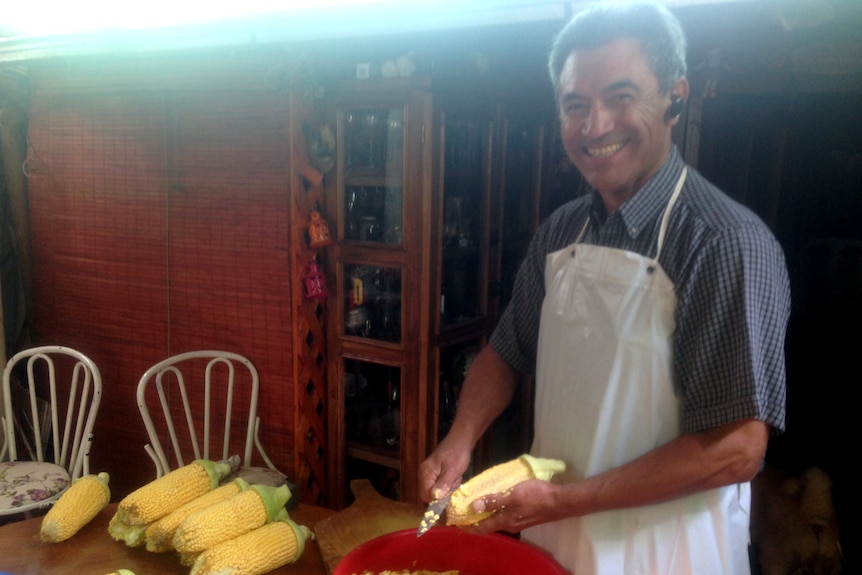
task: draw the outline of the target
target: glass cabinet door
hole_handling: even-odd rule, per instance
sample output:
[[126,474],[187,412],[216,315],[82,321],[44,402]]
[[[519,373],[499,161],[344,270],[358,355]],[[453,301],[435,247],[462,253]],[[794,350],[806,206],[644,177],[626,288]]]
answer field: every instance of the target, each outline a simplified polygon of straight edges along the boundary
[[402,180],[404,147],[404,111],[403,107],[363,109],[350,107],[343,112],[343,162],[344,168],[341,235],[343,240],[398,245],[402,243],[403,210],[402,205],[403,184]]
[[402,274],[400,269],[380,266],[345,263],[343,267],[344,321],[344,334],[353,336],[394,343],[399,343],[401,339],[402,287]]
[[442,329],[480,318],[484,315],[485,273],[484,259],[487,246],[484,241],[486,223],[484,219],[488,190],[489,150],[491,130],[490,124],[473,119],[453,119],[447,121],[445,133],[443,196],[442,202],[443,218],[441,239],[442,263],[440,324]]
[[346,435],[347,476],[368,478],[379,492],[397,499],[399,495],[402,403],[401,395],[402,373],[401,367],[356,359],[344,359],[343,364],[345,431]]

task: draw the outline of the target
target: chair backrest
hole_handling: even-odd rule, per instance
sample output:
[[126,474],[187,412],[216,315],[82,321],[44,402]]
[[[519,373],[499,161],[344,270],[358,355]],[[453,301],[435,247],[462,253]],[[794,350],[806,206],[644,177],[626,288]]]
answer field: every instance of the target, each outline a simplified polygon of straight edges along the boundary
[[[2,448],[0,448],[0,463],[6,461],[6,455],[8,451],[7,443],[6,428],[6,420],[5,415],[0,416],[0,430],[1,428],[3,433],[2,444]],[[5,403],[4,406],[4,410],[1,412],[5,414]]]
[[[258,371],[249,359],[236,353],[213,350],[202,350],[178,354],[163,360],[149,368],[140,379],[137,390],[137,403],[151,443],[144,448],[156,464],[157,477],[197,459],[227,459],[230,455],[232,429],[245,426],[241,466],[249,467],[255,442],[259,380]],[[176,465],[171,465],[160,436],[169,439]],[[151,404],[161,410],[162,418],[154,420],[148,405],[148,396]],[[221,446],[211,449],[211,444],[217,442],[220,428]],[[150,387],[156,388],[148,394]]]
[[[91,359],[79,351],[64,346],[41,346],[20,351],[7,361],[3,374],[4,421],[7,452],[9,461],[25,460],[54,463],[67,469],[72,480],[89,473],[89,454],[93,436],[93,430],[101,399],[102,383],[99,369]],[[13,400],[12,380],[20,380],[25,393],[15,393],[21,405],[20,412]],[[27,453],[19,457],[19,444]]]

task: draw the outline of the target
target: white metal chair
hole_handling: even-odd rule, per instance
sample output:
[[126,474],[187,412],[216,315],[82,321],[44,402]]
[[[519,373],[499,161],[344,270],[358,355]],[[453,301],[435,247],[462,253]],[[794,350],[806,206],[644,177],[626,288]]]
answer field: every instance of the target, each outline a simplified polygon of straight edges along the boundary
[[[93,436],[93,430],[101,399],[102,383],[99,369],[89,357],[71,348],[59,346],[40,346],[21,351],[8,360],[3,373],[3,383],[5,443],[4,452],[8,453],[7,461],[0,462],[0,516],[25,513],[52,505],[74,480],[89,473],[89,454]],[[12,386],[12,380],[21,381],[21,386]]]
[[[259,374],[252,362],[244,356],[231,352],[212,350],[202,350],[178,354],[158,362],[147,370],[140,379],[137,390],[137,403],[151,442],[144,447],[155,464],[157,478],[196,459],[223,460],[238,456],[238,447],[243,448],[239,468],[230,477],[241,476],[251,483],[282,484],[286,482],[285,476],[273,465],[258,438],[260,419],[257,415],[259,388]],[[265,468],[252,466],[253,446],[265,464]],[[169,445],[175,460],[173,466],[163,446],[163,438]],[[161,411],[162,418],[152,418],[148,404]],[[237,432],[244,433],[243,441],[237,440]],[[230,442],[233,431],[234,443]]]
[[[3,431],[3,441],[2,448],[0,448],[0,462],[6,461],[6,456],[8,449],[7,439],[6,434],[6,426],[5,422],[6,420],[5,415],[0,417],[0,427]],[[5,406],[3,412],[5,414]]]

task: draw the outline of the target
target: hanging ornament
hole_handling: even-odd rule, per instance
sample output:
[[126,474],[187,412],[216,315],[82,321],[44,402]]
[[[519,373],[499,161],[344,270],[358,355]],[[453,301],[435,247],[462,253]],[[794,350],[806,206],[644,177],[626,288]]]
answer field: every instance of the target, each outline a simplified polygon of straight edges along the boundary
[[330,236],[327,222],[320,213],[319,205],[316,201],[310,216],[310,220],[308,226],[309,246],[312,248],[319,248],[331,245],[333,241]]
[[305,277],[306,289],[306,294],[308,298],[315,299],[325,299],[328,295],[328,291],[326,285],[326,279],[324,274],[319,267],[315,256],[311,261],[309,265],[309,271]]

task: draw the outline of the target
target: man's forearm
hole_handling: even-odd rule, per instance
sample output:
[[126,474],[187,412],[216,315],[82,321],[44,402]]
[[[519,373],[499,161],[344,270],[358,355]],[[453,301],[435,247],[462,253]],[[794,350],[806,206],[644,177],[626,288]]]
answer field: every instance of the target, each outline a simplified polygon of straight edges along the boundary
[[660,503],[712,488],[748,481],[756,475],[766,447],[768,428],[764,423],[753,420],[744,420],[706,432],[686,435],[658,448],[631,462],[581,481],[559,485],[541,481],[523,482],[505,494],[490,494],[472,503],[476,511],[500,511],[473,527],[476,532],[488,533],[501,530],[516,532],[530,526],[600,512]]
[[758,473],[768,439],[768,425],[756,420],[743,420],[701,433],[687,434],[636,459],[629,463],[579,482],[567,485],[560,492],[560,504],[567,509],[567,515],[583,515],[607,510],[633,507],[666,501],[708,489],[751,480]]
[[475,358],[462,387],[458,400],[458,410],[449,434],[463,441],[469,442],[471,449],[510,402],[518,382],[518,373],[501,358],[490,346],[486,346]]

